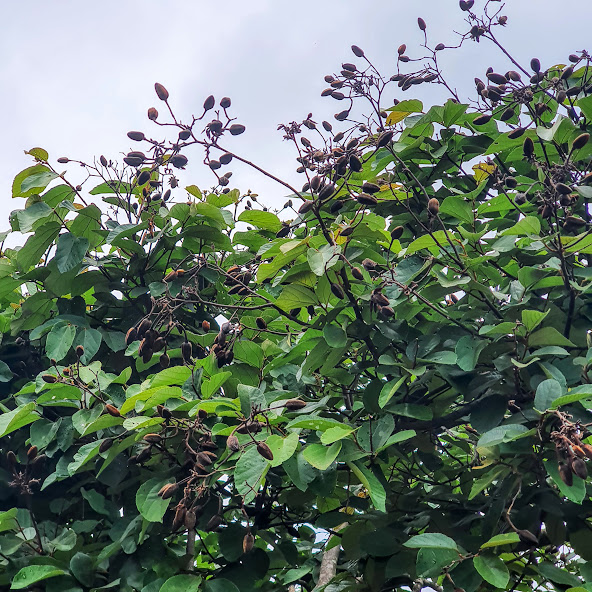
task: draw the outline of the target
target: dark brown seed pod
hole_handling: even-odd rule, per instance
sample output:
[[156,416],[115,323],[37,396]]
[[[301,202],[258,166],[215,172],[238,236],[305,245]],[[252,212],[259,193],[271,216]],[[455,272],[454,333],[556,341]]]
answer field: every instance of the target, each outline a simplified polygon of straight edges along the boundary
[[442,43],[438,43],[435,47],[434,50],[436,51],[440,51],[444,50],[446,46]]
[[224,109],[228,109],[231,105],[231,99],[228,97],[223,97],[220,101],[220,106]]
[[196,512],[192,509],[191,510],[187,510],[184,517],[184,525],[187,530],[192,530],[194,529],[196,524],[197,518]]
[[191,361],[192,351],[192,345],[189,341],[184,341],[181,345],[181,351],[183,359],[186,363]]
[[571,193],[571,188],[567,185],[563,183],[557,183],[555,186],[556,191],[561,194],[566,195]]
[[215,458],[213,459],[211,458],[203,452],[199,452],[197,455],[197,462],[205,466],[211,464]]
[[171,498],[174,494],[178,488],[177,483],[170,483],[163,486],[159,491],[157,495],[164,500]]
[[587,479],[588,473],[585,461],[580,458],[575,458],[572,462],[572,467],[573,473],[579,477],[584,480]]
[[258,442],[256,447],[259,454],[269,461],[272,461],[274,457],[272,452],[269,446],[264,442]]
[[141,186],[146,184],[150,179],[150,172],[145,170],[145,171],[140,172],[136,180],[138,186]]
[[9,450],[7,453],[7,459],[9,468],[12,469],[15,467],[18,462],[15,454],[13,451]]
[[335,119],[339,121],[344,121],[348,118],[350,111],[349,109],[342,111],[334,115]]
[[561,463],[558,467],[560,477],[565,484],[570,487],[573,485],[573,474],[570,466],[566,465],[568,464]]
[[362,262],[363,267],[368,271],[373,270],[376,268],[376,262],[369,258],[365,258]]
[[510,176],[509,176],[505,178],[504,182],[506,187],[510,188],[514,188],[517,187],[517,181],[514,177]]
[[395,227],[391,232],[391,238],[394,240],[398,240],[403,235],[404,231],[404,227],[399,225],[400,226]]
[[114,439],[110,438],[107,438],[102,441],[99,447],[99,453],[103,453],[110,449],[114,443]]
[[537,537],[531,531],[527,530],[516,530],[516,532],[523,543],[527,543],[535,545],[538,545],[539,541]]
[[127,332],[126,334],[125,341],[126,345],[128,345],[137,339],[137,331],[135,327],[131,327]]
[[329,209],[330,213],[335,213],[337,212],[344,206],[345,202],[341,200],[335,200],[331,205]]
[[183,168],[187,165],[188,161],[187,157],[183,155],[179,154],[172,157],[169,162],[176,168],[180,168],[179,169]]
[[510,120],[511,118],[515,116],[515,112],[513,108],[509,108],[504,111],[500,117],[500,120],[505,122],[506,121]]
[[157,411],[160,416],[166,419],[171,419],[172,415],[171,411],[162,405],[160,404],[158,405],[157,406]]
[[526,158],[530,158],[533,156],[534,152],[534,144],[533,140],[529,137],[526,137],[523,144],[523,153]]
[[148,109],[147,115],[150,120],[155,121],[158,117],[158,112],[156,108],[152,107]]
[[205,527],[205,531],[210,532],[215,530],[221,525],[223,520],[222,517],[217,514],[215,514],[208,522]]
[[146,338],[143,338],[138,348],[138,356],[143,357],[146,352],[150,349],[150,344],[148,338],[144,337]]
[[135,462],[139,464],[143,462],[148,459],[151,455],[151,447],[149,446],[147,447],[146,447],[137,454],[135,458]]
[[585,454],[588,459],[592,459],[592,447],[591,445],[582,443],[581,446]]
[[105,156],[103,155],[101,155],[99,159],[101,164],[103,167],[107,167],[108,166],[108,162]]
[[568,66],[562,73],[560,77],[561,80],[566,80],[570,78],[573,74],[574,70],[573,66]]
[[215,103],[215,99],[213,95],[209,95],[205,100],[203,106],[204,111],[208,111],[210,110],[214,107]]
[[364,182],[362,186],[362,191],[366,193],[373,194],[377,194],[380,190],[380,186],[374,183],[368,182]]
[[37,456],[38,450],[37,446],[30,446],[28,450],[27,451],[27,457],[29,461],[32,461]]
[[349,227],[345,227],[340,233],[340,236],[345,237],[346,237],[352,234],[354,230],[354,227],[348,226]]
[[233,434],[227,437],[227,446],[231,451],[235,452],[239,450],[240,450],[240,444],[238,438],[234,435]]
[[536,73],[539,73],[541,68],[540,60],[537,58],[532,58],[530,62],[531,69]]
[[169,98],[169,94],[167,90],[163,85],[159,83],[155,83],[155,90],[157,95],[159,99],[166,102]]
[[42,376],[42,380],[47,383],[50,384],[56,383],[58,379],[55,375],[49,374],[43,374]]
[[244,536],[243,541],[243,551],[245,554],[250,552],[253,548],[255,539],[253,535],[249,532]]
[[522,193],[517,193],[514,199],[514,202],[518,205],[523,205],[525,202],[526,204],[526,194]]
[[305,407],[306,406],[306,402],[300,399],[294,398],[293,399],[289,399],[284,402],[284,404],[285,408],[289,411],[296,411],[301,409]]
[[590,134],[586,133],[583,133],[576,137],[576,138],[573,143],[572,148],[573,150],[577,150],[583,148],[588,142],[590,138]]
[[265,424],[261,424],[261,423],[257,421],[252,421],[250,420],[240,426],[236,431],[242,434],[251,433],[255,434],[260,432]]
[[246,129],[245,125],[239,124],[232,124],[229,129],[231,135],[236,136],[242,134]]
[[475,125],[484,125],[488,123],[491,119],[491,115],[487,114],[483,114],[474,118],[472,123]]
[[393,317],[395,313],[393,308],[389,306],[381,306],[379,310],[379,313],[386,318],[389,318]]
[[383,294],[380,292],[374,292],[371,297],[371,300],[376,304],[380,306],[388,306],[390,303],[387,297]]
[[147,347],[143,353],[142,358],[142,360],[144,364],[148,364],[152,358],[153,352],[151,348],[152,347]]
[[508,82],[507,78],[503,75],[498,73],[492,72],[491,72],[487,74],[487,78],[492,82],[495,84],[507,84]]
[[183,141],[188,140],[191,135],[191,130],[187,129],[186,129],[179,131],[179,139]]
[[40,469],[47,458],[48,457],[44,454],[40,454],[42,455],[37,455],[30,463],[32,474],[35,473],[36,470]]
[[303,215],[307,213],[313,208],[314,202],[310,200],[305,200],[302,204],[298,210],[298,214]]
[[256,322],[257,327],[262,330],[268,329],[267,328],[267,324],[265,320],[261,317],[257,317],[255,322]]
[[110,415],[114,417],[120,417],[121,415],[120,410],[119,412],[118,408],[111,404],[105,404],[105,411]]
[[172,532],[176,532],[178,530],[184,525],[186,510],[185,505],[179,504],[176,509],[174,518],[171,527]]
[[159,359],[159,363],[162,368],[168,368],[170,365],[170,358],[167,353],[163,353],[160,357]]
[[581,458],[585,458],[586,456],[585,452],[584,451],[579,445],[573,444],[572,445],[572,450],[573,450],[575,454]]
[[318,196],[320,200],[324,200],[329,198],[335,193],[336,189],[335,185],[332,183],[328,183],[322,187],[319,191]]
[[377,198],[372,195],[365,193],[359,193],[355,198],[357,202],[363,205],[369,206],[373,206],[377,204],[378,202]]
[[81,345],[77,345],[75,349],[76,356],[79,358],[81,358],[84,354],[84,347]]
[[360,160],[357,156],[352,154],[349,159],[349,163],[350,169],[354,172],[358,172],[362,171],[363,166],[361,161]]
[[425,31],[426,29],[426,25],[425,21],[421,18],[418,18],[417,20],[418,26],[421,31]]
[[154,342],[152,348],[153,352],[157,352],[162,350],[166,345],[166,341],[165,337],[161,336],[159,336]]
[[128,138],[134,141],[142,141],[146,138],[145,137],[144,133],[140,131],[131,131],[127,133]]
[[144,441],[148,442],[149,443],[160,443],[162,440],[162,436],[156,433],[151,433],[147,434],[143,437]]
[[65,157],[59,157],[57,160],[58,163],[63,164],[67,163],[69,162],[69,158]]
[[332,292],[337,298],[342,299],[345,297],[344,291],[343,290],[340,285],[335,283],[331,283],[330,287]]
[[351,271],[352,271],[352,275],[355,279],[359,280],[363,280],[364,278],[363,273],[359,267],[356,267],[354,266]]
[[428,205],[427,207],[428,211],[431,215],[436,216],[439,212],[439,202],[437,198],[432,198],[428,201]]
[[391,131],[387,131],[382,133],[379,137],[377,142],[377,146],[378,148],[383,147],[390,143],[392,141],[394,134],[395,133]]
[[364,57],[364,53],[362,49],[356,45],[352,45],[351,48],[351,49],[355,56],[359,58],[363,58]]
[[516,139],[520,137],[524,134],[526,128],[518,127],[508,133],[508,138],[511,139]]

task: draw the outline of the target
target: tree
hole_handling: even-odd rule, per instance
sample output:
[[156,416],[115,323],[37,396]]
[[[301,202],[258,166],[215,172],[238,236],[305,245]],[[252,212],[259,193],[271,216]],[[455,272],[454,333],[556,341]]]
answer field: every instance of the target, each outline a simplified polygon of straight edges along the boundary
[[[55,164],[41,147],[29,151],[36,163],[15,176],[12,197],[27,199],[10,217],[11,230],[29,235],[21,248],[4,248],[0,257],[1,504],[0,581],[4,588],[57,590],[230,591],[302,589],[355,590],[434,589],[438,591],[587,587],[592,579],[592,511],[586,461],[592,458],[590,348],[591,164],[592,72],[587,52],[569,56],[569,64],[543,69],[538,60],[501,74],[489,68],[471,108],[460,101],[437,66],[442,44],[430,48],[425,21],[418,19],[428,55],[416,71],[404,45],[399,48],[398,71],[390,79],[379,74],[361,48],[352,46],[355,59],[327,78],[326,94],[347,107],[334,115],[339,127],[312,119],[281,126],[285,139],[294,143],[305,184],[301,191],[278,179],[292,194],[280,213],[261,206],[256,195],[230,188],[229,163],[239,161],[272,175],[233,151],[231,137],[246,131],[232,116],[230,99],[206,98],[202,115],[185,123],[173,112],[165,86],[154,86],[170,117],[148,110],[148,118],[175,137],[163,142],[140,130],[127,134],[145,150],[129,152],[121,165],[102,156],[93,164],[60,157]],[[460,43],[487,40],[504,50],[495,35],[507,20],[487,3],[483,13],[474,13],[472,0],[460,0],[469,28]],[[426,110],[413,98],[387,106],[393,94],[427,83],[445,84],[454,98]],[[213,188],[179,187],[178,176],[197,147],[217,180]],[[370,113],[360,122],[349,111],[361,102]],[[70,181],[82,170],[84,182]]]

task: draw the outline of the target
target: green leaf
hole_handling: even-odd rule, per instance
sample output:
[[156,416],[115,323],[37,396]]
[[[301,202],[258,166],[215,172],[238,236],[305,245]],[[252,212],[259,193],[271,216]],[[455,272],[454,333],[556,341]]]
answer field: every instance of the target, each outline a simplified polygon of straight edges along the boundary
[[42,165],[36,165],[25,169],[18,174],[15,178],[12,185],[12,197],[28,197],[35,193],[41,193],[50,182],[58,176],[46,166]]
[[478,448],[485,448],[490,447],[504,443],[510,442],[525,434],[529,431],[526,426],[519,424],[508,424],[510,425],[498,426],[488,431],[482,435],[477,444]]
[[523,236],[524,235],[539,235],[541,228],[539,219],[532,216],[527,216],[520,220],[514,225],[503,232],[502,231],[502,236],[509,235]]
[[405,543],[404,546],[410,548],[421,548],[444,549],[451,549],[457,551],[459,550],[455,541],[446,535],[439,533],[425,533],[414,536]]
[[8,382],[12,379],[13,375],[13,374],[9,367],[4,361],[0,360],[0,382]]
[[282,228],[282,224],[279,218],[274,213],[257,210],[245,210],[239,215],[238,220],[242,222],[250,223],[259,228],[276,233]]
[[40,419],[40,415],[34,412],[36,403],[32,402],[16,408],[12,411],[3,413],[0,416],[0,437],[3,437],[16,430],[22,427]]
[[354,429],[348,426],[342,425],[332,427],[323,432],[321,439],[322,444],[327,445],[331,444],[346,437],[354,431]]
[[11,589],[18,590],[26,588],[37,582],[58,576],[65,575],[67,572],[53,565],[30,565],[20,569],[15,575],[12,580]]
[[468,499],[472,500],[480,493],[503,475],[505,476],[508,472],[508,468],[495,466],[481,477],[473,482]]
[[260,345],[252,341],[241,340],[235,342],[233,349],[236,359],[256,368],[260,368],[263,366],[264,354]]
[[562,406],[585,399],[592,398],[592,385],[582,385],[569,390],[568,394],[555,398],[548,409],[557,409]]
[[[198,592],[200,588],[202,580],[200,576],[189,574],[180,574],[168,578],[160,588],[158,592]],[[206,584],[206,589],[208,588]]]
[[47,336],[45,348],[47,358],[54,359],[58,362],[62,360],[68,353],[73,343],[76,332],[76,326],[69,324],[62,324],[58,325],[55,325]]
[[205,587],[205,592],[239,592],[239,588],[235,584],[228,580],[224,578],[220,578],[216,577],[207,581]]
[[509,532],[503,534],[495,535],[480,547],[482,549],[506,545],[520,543],[520,538],[517,533],[513,532]]
[[452,549],[446,549],[420,548],[418,552],[416,561],[417,575],[420,577],[435,577],[440,576],[443,568],[454,563],[458,558],[458,552]]
[[575,344],[561,334],[558,330],[553,327],[545,327],[531,334],[528,340],[529,347],[544,346],[553,346],[572,347],[576,347]]
[[545,411],[551,408],[554,401],[562,396],[564,391],[560,383],[553,379],[548,379],[543,381],[538,385],[535,396],[534,405],[535,408],[540,411]]
[[539,563],[536,567],[537,571],[546,579],[561,585],[575,587],[580,586],[582,583],[580,579],[565,569],[560,568],[553,564],[547,561]]
[[394,380],[384,384],[381,390],[378,401],[380,408],[384,408],[402,385],[404,384],[407,377],[403,376],[394,382]]
[[277,300],[276,304],[285,311],[289,311],[295,308],[299,308],[318,303],[318,300],[313,291],[312,291],[304,286],[296,284],[290,284],[283,289]]
[[19,267],[26,272],[32,265],[37,265],[45,252],[57,236],[61,227],[59,223],[54,221],[48,221],[40,227],[36,229],[35,233],[28,238],[24,246],[20,248],[17,254],[17,260]]
[[486,581],[495,587],[505,589],[509,581],[509,572],[504,562],[498,557],[494,555],[479,555],[473,558],[473,563],[476,570],[483,578]]
[[468,372],[473,371],[477,364],[481,352],[489,343],[483,338],[473,337],[469,335],[465,335],[459,339],[456,345],[455,352],[457,356],[457,364],[463,371]]
[[364,466],[358,463],[352,462],[347,462],[347,464],[367,490],[376,509],[382,512],[386,512],[386,493],[382,484],[373,473]]
[[308,429],[312,430],[323,431],[336,426],[343,426],[339,421],[333,419],[316,416],[306,416],[295,418],[285,427],[294,429],[297,428]]
[[159,478],[155,477],[146,481],[141,484],[136,493],[136,506],[143,518],[150,522],[161,522],[171,500],[171,498],[164,500],[157,495],[162,487],[168,483],[174,482],[169,477],[165,478]]
[[84,353],[81,358],[81,362],[86,365],[89,364],[92,359],[99,349],[102,339],[102,334],[96,329],[84,328],[79,331],[77,345],[82,345],[84,348]]
[[454,196],[454,195],[446,198],[440,206],[440,214],[448,215],[457,218],[462,221],[467,223],[472,224],[474,220],[474,216],[472,208],[472,205],[461,196]]
[[573,484],[570,486],[566,485],[562,480],[559,473],[557,461],[556,459],[549,459],[544,461],[545,468],[548,474],[559,489],[562,495],[571,501],[581,505],[586,495],[585,481],[575,475],[573,477]]
[[61,273],[65,273],[77,267],[82,261],[86,254],[89,244],[89,239],[82,237],[77,237],[70,233],[64,233],[58,237],[55,259],[58,269]]
[[341,249],[338,245],[323,245],[318,250],[311,248],[308,249],[307,254],[307,259],[310,267],[314,274],[318,276],[325,275],[326,271],[338,262]]
[[266,442],[273,454],[273,460],[270,462],[272,467],[280,466],[284,462],[291,458],[298,447],[299,437],[297,432],[294,432],[283,438],[281,436],[274,434],[267,437]]
[[334,461],[337,457],[341,449],[342,443],[338,441],[327,447],[320,444],[311,444],[304,448],[302,453],[306,461],[319,470],[326,470]]
[[523,310],[521,314],[522,316],[522,323],[526,328],[528,332],[532,332],[546,317],[549,314],[550,310],[543,312],[538,311],[534,310]]
[[270,466],[270,462],[259,454],[255,446],[250,446],[246,451],[242,453],[236,465],[234,473],[234,478],[235,486],[240,495],[242,495],[247,503],[253,500]]
[[333,324],[327,324],[323,329],[323,335],[327,344],[331,347],[338,348],[346,346],[347,342],[347,336],[344,330],[340,326]]

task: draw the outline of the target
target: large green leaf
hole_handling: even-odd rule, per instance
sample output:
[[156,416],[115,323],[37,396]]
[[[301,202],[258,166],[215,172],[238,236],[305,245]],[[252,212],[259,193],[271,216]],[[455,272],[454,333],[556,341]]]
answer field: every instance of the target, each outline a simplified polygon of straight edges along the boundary
[[87,251],[89,244],[89,240],[84,237],[77,237],[73,234],[69,233],[65,233],[60,235],[58,240],[55,258],[58,269],[61,273],[65,273],[77,267],[82,261]]
[[495,587],[505,589],[509,581],[509,571],[505,564],[498,556],[485,554],[483,555],[479,554],[473,558],[473,563],[475,568],[482,577],[486,581]]

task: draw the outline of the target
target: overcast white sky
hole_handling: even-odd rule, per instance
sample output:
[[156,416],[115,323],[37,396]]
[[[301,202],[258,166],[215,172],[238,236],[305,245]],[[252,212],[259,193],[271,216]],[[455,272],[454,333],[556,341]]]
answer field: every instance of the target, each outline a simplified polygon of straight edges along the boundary
[[[339,71],[342,61],[355,61],[349,46],[357,43],[385,74],[394,72],[397,46],[406,42],[410,57],[421,55],[417,16],[425,18],[432,43],[455,43],[454,31],[467,30],[457,0],[298,0],[226,0],[218,2],[195,0],[103,0],[94,3],[75,0],[31,0],[2,3],[3,31],[0,40],[0,112],[2,116],[2,141],[0,145],[0,230],[7,229],[10,210],[23,207],[23,199],[11,200],[10,187],[15,174],[33,162],[22,151],[38,146],[45,148],[54,160],[60,156],[85,159],[102,154],[112,159],[140,146],[125,137],[128,130],[142,130],[160,137],[146,117],[147,107],[156,106],[164,117],[164,106],[155,96],[153,85],[157,81],[167,86],[175,112],[183,119],[200,113],[204,98],[210,94],[232,97],[234,113],[247,128],[247,133],[232,140],[232,148],[300,187],[305,181],[295,173],[295,155],[276,129],[278,123],[304,119],[310,110],[317,121],[331,118],[341,104],[321,96],[324,74]],[[587,0],[508,0],[503,13],[509,17],[507,28],[498,34],[512,54],[526,65],[535,54],[545,66],[566,61],[569,53],[589,47],[592,4]],[[487,65],[504,72],[512,66],[487,43],[467,43],[461,50],[444,52],[440,62],[462,96],[472,94],[474,76],[483,77]],[[262,201],[280,206],[287,191],[233,166],[233,186],[259,192]],[[187,153],[190,165],[181,178],[182,184],[210,185],[212,177],[199,162],[202,154],[196,149]],[[448,98],[432,84],[422,95],[424,105]],[[422,88],[418,86],[399,98],[414,98]]]

